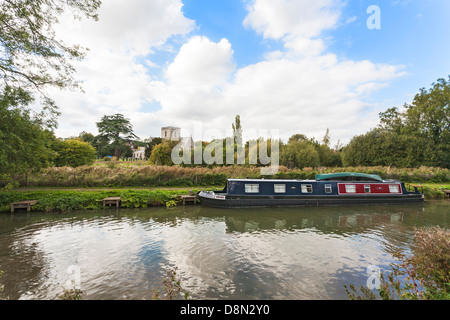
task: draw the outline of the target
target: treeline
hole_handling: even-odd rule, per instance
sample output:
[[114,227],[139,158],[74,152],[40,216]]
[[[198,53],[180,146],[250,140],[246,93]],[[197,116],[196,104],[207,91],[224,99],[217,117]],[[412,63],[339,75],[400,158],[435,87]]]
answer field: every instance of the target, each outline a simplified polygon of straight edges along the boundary
[[[301,169],[307,167],[386,166],[402,168],[415,168],[423,166],[433,167],[450,168],[450,75],[448,80],[440,79],[427,90],[422,88],[415,97],[411,104],[405,104],[402,109],[390,108],[380,114],[380,120],[379,125],[364,134],[353,137],[346,146],[330,146],[330,134],[328,128],[322,141],[307,138],[304,134],[296,134],[290,137],[287,142],[259,139],[242,143],[235,136],[234,153],[234,163],[237,163],[237,146],[242,145],[245,163],[261,166],[269,165],[260,159],[260,147],[264,144],[264,155],[267,149],[268,158],[275,155],[271,154],[273,143],[279,144],[277,149],[279,164],[292,169]],[[154,147],[150,159],[150,164],[174,165],[171,156],[172,149],[176,144],[170,142],[164,142]],[[204,143],[200,146],[203,154],[210,147],[209,153],[218,165],[226,164],[226,139]],[[192,165],[211,166],[212,164],[205,161],[195,163],[192,155],[195,151],[191,150],[191,158],[181,165]],[[232,127],[240,127],[239,115]],[[220,156],[216,157],[219,149]]]
[[408,167],[430,166],[435,167],[450,168],[450,76],[448,80],[440,79],[428,90],[422,88],[411,104],[405,104],[402,110],[391,108],[380,114],[380,125],[363,135],[354,137],[351,141],[342,151],[342,160],[344,165],[380,165],[385,166]]
[[[180,163],[174,163],[173,151],[178,142],[165,141],[160,138],[139,141],[134,133],[130,121],[120,114],[105,116],[96,124],[100,132],[97,136],[83,131],[78,137],[67,139],[58,139],[50,129],[45,129],[41,118],[32,116],[31,112],[22,107],[33,101],[26,95],[20,95],[13,90],[5,90],[0,95],[0,115],[3,121],[0,122],[0,187],[25,178],[25,185],[29,177],[48,167],[76,167],[93,164],[96,159],[105,155],[114,155],[115,159],[128,156],[132,147],[145,146],[149,165],[172,166],[176,164],[187,167],[203,167],[211,169],[218,166],[240,164],[259,167],[275,164],[291,169],[330,167],[337,168],[352,166],[382,166],[402,168],[418,168],[422,166],[450,169],[450,75],[448,81],[440,78],[429,90],[421,89],[411,104],[405,104],[402,109],[391,108],[380,114],[380,121],[377,127],[362,135],[355,136],[346,146],[330,146],[330,133],[328,129],[321,142],[299,133],[291,136],[287,142],[261,138],[249,141],[242,141],[242,129],[239,115],[233,124],[232,151],[230,155],[226,139],[208,142],[196,141],[196,148],[201,150],[201,160],[195,159],[195,148],[189,153],[185,150],[178,151],[178,157],[185,160]],[[204,155],[208,155],[211,161],[206,161]]]

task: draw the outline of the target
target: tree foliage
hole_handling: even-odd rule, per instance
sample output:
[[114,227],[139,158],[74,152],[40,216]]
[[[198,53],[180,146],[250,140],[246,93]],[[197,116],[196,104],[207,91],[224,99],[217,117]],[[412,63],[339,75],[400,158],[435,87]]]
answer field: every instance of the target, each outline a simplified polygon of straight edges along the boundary
[[292,139],[289,143],[282,148],[280,163],[287,166],[289,168],[297,168],[301,169],[305,167],[317,167],[320,165],[320,161],[319,154],[315,148],[312,143],[306,140],[300,140]]
[[320,143],[314,139],[309,139],[303,134],[295,134],[290,137],[287,144],[281,146],[280,159],[280,164],[284,165],[290,168],[319,167],[319,166],[336,167],[343,165],[338,151],[334,150],[329,147],[330,141],[330,133],[328,129],[323,139],[322,143]]
[[8,182],[14,174],[24,174],[41,169],[50,165],[54,155],[51,149],[51,143],[54,138],[53,133],[43,128],[41,121],[33,116],[31,111],[21,108],[24,104],[26,105],[30,99],[29,95],[19,90],[14,90],[8,87],[0,96],[0,178],[4,184]]
[[145,152],[145,156],[147,159],[151,157],[150,156],[155,146],[159,145],[162,141],[162,138],[158,137],[154,137],[156,138],[151,138],[151,141],[149,142],[145,145],[146,149]]
[[89,165],[93,163],[96,159],[96,150],[87,142],[82,141],[77,139],[70,139],[68,140],[56,140],[53,144],[53,149],[57,154],[54,160],[54,165],[58,167],[68,166],[72,167],[76,167],[84,165]]
[[173,165],[172,158],[172,150],[178,142],[174,141],[170,141],[164,140],[163,142],[155,146],[152,151],[149,159],[149,163],[154,165],[158,165],[169,166]]
[[129,119],[127,119],[121,114],[115,114],[110,116],[103,116],[100,122],[96,123],[100,134],[96,138],[96,144],[99,149],[107,149],[114,150],[114,156],[119,158],[124,151],[130,147],[126,144],[129,143],[134,139],[138,138],[133,131],[133,127]]
[[[8,87],[25,92],[31,97],[35,93],[39,93],[44,109],[54,114],[56,107],[54,101],[46,94],[45,89],[49,87],[68,88],[79,88],[79,83],[72,78],[75,70],[69,61],[82,59],[85,55],[86,50],[77,45],[69,45],[57,37],[54,27],[59,21],[64,12],[72,12],[75,18],[87,17],[97,20],[96,12],[102,1],[96,0],[0,0],[0,72],[2,80],[0,86]],[[50,125],[55,125],[54,118]]]
[[[54,27],[65,12],[70,12],[77,18],[84,16],[90,18],[97,19],[96,12],[100,5],[100,0],[0,0],[0,114],[1,118],[0,129],[0,177],[4,185],[13,175],[24,174],[49,166],[53,160],[55,155],[50,146],[55,138],[51,130],[56,127],[57,107],[55,103],[47,93],[46,89],[51,87],[64,88],[76,88],[80,85],[73,77],[75,70],[70,61],[82,59],[85,54],[86,50],[76,45],[69,45],[57,37]],[[41,103],[43,108],[38,112],[31,111],[28,106],[33,103]]]
[[406,167],[432,166],[450,168],[450,76],[448,81],[440,79],[428,90],[422,88],[415,97],[411,104],[405,104],[403,110],[396,108],[390,108],[380,114],[380,126],[363,135],[355,136],[343,150],[343,165],[363,165],[367,166],[374,165]]
[[237,145],[241,146],[243,141],[242,140],[242,129],[241,124],[240,115],[236,115],[235,120],[236,121],[232,124],[233,136],[234,141]]

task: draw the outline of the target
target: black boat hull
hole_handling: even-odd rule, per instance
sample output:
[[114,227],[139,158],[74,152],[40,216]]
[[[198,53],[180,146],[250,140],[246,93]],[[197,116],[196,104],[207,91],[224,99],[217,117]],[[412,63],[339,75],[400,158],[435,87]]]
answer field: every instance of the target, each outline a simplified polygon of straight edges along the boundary
[[391,204],[401,204],[422,203],[424,202],[424,198],[422,194],[413,194],[390,196],[315,196],[282,197],[266,196],[243,196],[237,197],[223,196],[219,199],[208,197],[204,197],[199,194],[198,197],[201,203],[207,206],[222,208],[235,208],[258,207],[295,207],[318,206],[358,205]]

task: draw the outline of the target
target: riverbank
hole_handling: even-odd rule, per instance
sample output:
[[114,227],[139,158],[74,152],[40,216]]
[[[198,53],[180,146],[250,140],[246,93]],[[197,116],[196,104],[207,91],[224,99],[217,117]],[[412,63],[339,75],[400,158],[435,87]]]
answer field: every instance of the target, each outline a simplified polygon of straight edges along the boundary
[[75,210],[103,209],[103,199],[110,197],[120,197],[121,201],[120,206],[127,208],[142,208],[152,206],[166,206],[168,207],[180,205],[182,202],[181,195],[187,195],[190,191],[195,192],[200,191],[196,189],[178,188],[156,189],[71,189],[46,188],[39,189],[34,188],[0,192],[0,212],[10,212],[10,204],[14,202],[28,200],[38,200],[38,202],[31,207],[31,211],[58,212],[65,212]]
[[[130,208],[139,208],[155,206],[164,206],[169,207],[181,205],[182,203],[181,195],[188,195],[190,191],[195,193],[204,189],[208,190],[217,189],[217,187],[209,186],[192,188],[188,187],[176,187],[130,188],[58,188],[54,187],[38,188],[24,188],[0,192],[0,212],[10,212],[10,204],[14,202],[28,200],[38,200],[38,203],[32,206],[31,211],[58,212],[65,212],[75,210],[103,209],[103,199],[109,197],[121,197],[121,207]],[[407,185],[419,187],[419,191],[423,191],[426,200],[436,200],[445,199],[446,196],[442,190],[450,189],[450,184],[418,183],[412,183]]]

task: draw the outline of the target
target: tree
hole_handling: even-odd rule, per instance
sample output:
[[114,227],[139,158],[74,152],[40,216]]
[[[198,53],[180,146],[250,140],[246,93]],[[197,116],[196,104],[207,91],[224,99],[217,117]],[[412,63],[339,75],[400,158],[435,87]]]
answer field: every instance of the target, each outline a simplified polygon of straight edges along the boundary
[[21,106],[28,103],[30,98],[25,92],[9,88],[0,95],[0,176],[1,184],[8,184],[14,175],[27,175],[32,172],[49,166],[54,156],[50,146],[54,138],[53,133],[43,128],[40,120],[33,117],[31,111],[21,108]]
[[284,165],[290,168],[297,168],[301,169],[305,167],[317,167],[320,165],[320,161],[319,154],[316,149],[310,141],[296,138],[303,136],[304,135],[295,135],[290,138],[288,143],[282,147],[280,155],[280,164]]
[[356,166],[360,165],[367,166],[383,166],[406,167],[432,166],[433,162],[429,155],[433,152],[431,141],[423,137],[406,134],[398,134],[393,131],[385,131],[379,128],[375,128],[365,134],[353,137],[349,144],[343,150],[343,166]]
[[330,135],[328,127],[325,135],[325,137],[324,135],[322,142],[324,143],[322,144],[328,147],[330,146]]
[[410,145],[419,144],[418,150],[426,144],[429,152],[424,159],[421,154],[414,162],[418,165],[426,165],[425,162],[429,165],[450,168],[450,75],[449,80],[439,79],[428,91],[423,87],[415,97],[411,104],[405,104],[403,112],[396,108],[391,108],[380,114],[380,123],[379,127],[382,131],[387,132],[401,136],[399,140]]
[[158,165],[169,166],[173,165],[172,158],[171,159],[172,153],[172,151],[173,147],[178,143],[175,141],[168,141],[164,140],[163,142],[155,146],[153,149],[149,159],[149,163],[153,165]]
[[79,134],[78,138],[79,140],[90,143],[92,145],[94,141],[95,137],[95,135],[91,133],[88,133],[84,131],[83,131]]
[[242,146],[242,141],[243,143],[242,136],[242,130],[240,118],[240,115],[236,115],[235,120],[235,121],[232,125],[233,133],[233,137],[235,142],[238,146]]
[[162,142],[162,138],[158,137],[154,137],[156,138],[151,138],[151,141],[147,143],[145,153],[145,157],[149,159],[152,152],[153,148]]
[[118,158],[122,154],[127,143],[129,143],[134,139],[138,138],[133,132],[133,127],[129,120],[125,118],[122,114],[114,114],[116,115],[107,116],[105,115],[97,125],[100,134],[98,135],[96,140],[103,143],[103,147],[108,146],[114,149],[114,156]]
[[303,134],[295,134],[290,137],[286,145],[281,144],[280,155],[280,164],[284,165],[290,168],[319,167],[317,166],[337,167],[342,166],[342,162],[340,152],[333,150],[329,147],[330,139],[329,129],[328,128],[322,142],[322,144],[313,138],[309,139]]
[[[50,147],[51,143],[55,138],[51,130],[56,127],[57,107],[55,103],[46,93],[46,89],[51,87],[64,88],[79,88],[79,83],[73,79],[74,69],[70,61],[83,59],[86,50],[76,45],[69,46],[62,40],[57,38],[54,27],[64,12],[71,11],[75,17],[85,16],[89,18],[97,19],[96,12],[100,5],[100,0],[0,0],[0,111],[1,115],[0,132],[0,175],[4,183],[15,174],[27,174],[49,165],[53,159],[54,154]],[[35,106],[39,101],[43,107],[38,113],[29,110],[28,106],[34,102]]]
[[449,82],[442,78],[435,83],[432,84],[432,88],[428,90],[424,88],[420,89],[420,93],[416,95],[413,101],[410,105],[405,105],[406,109],[404,116],[405,118],[405,125],[410,129],[424,135],[433,140],[436,145],[442,144],[442,138],[450,133],[450,75],[449,77]]
[[44,92],[47,87],[67,88],[79,88],[79,83],[72,78],[75,70],[69,61],[82,59],[85,55],[86,50],[77,45],[68,45],[62,40],[57,37],[54,27],[64,12],[71,11],[76,18],[83,16],[97,20],[97,10],[101,4],[101,0],[2,0],[0,8],[0,68],[2,92],[8,87],[16,91],[20,91],[29,95],[31,100],[35,100],[34,94],[38,92],[44,107],[43,112],[47,112],[53,116],[48,125],[53,127],[56,123],[54,117],[56,113],[56,106],[54,101]]
[[319,155],[319,161],[321,166],[330,167],[338,167],[342,166],[342,162],[341,157],[339,152],[335,150],[332,150],[329,146],[324,144],[319,144],[321,145],[316,145],[315,148]]
[[53,149],[57,154],[54,160],[55,166],[60,167],[66,166],[75,167],[92,164],[96,159],[96,150],[87,142],[82,141],[78,139],[71,139],[67,140],[56,140],[53,145]]
[[288,143],[295,141],[308,141],[308,137],[307,139],[306,135],[302,134],[295,134],[293,135],[289,138]]

